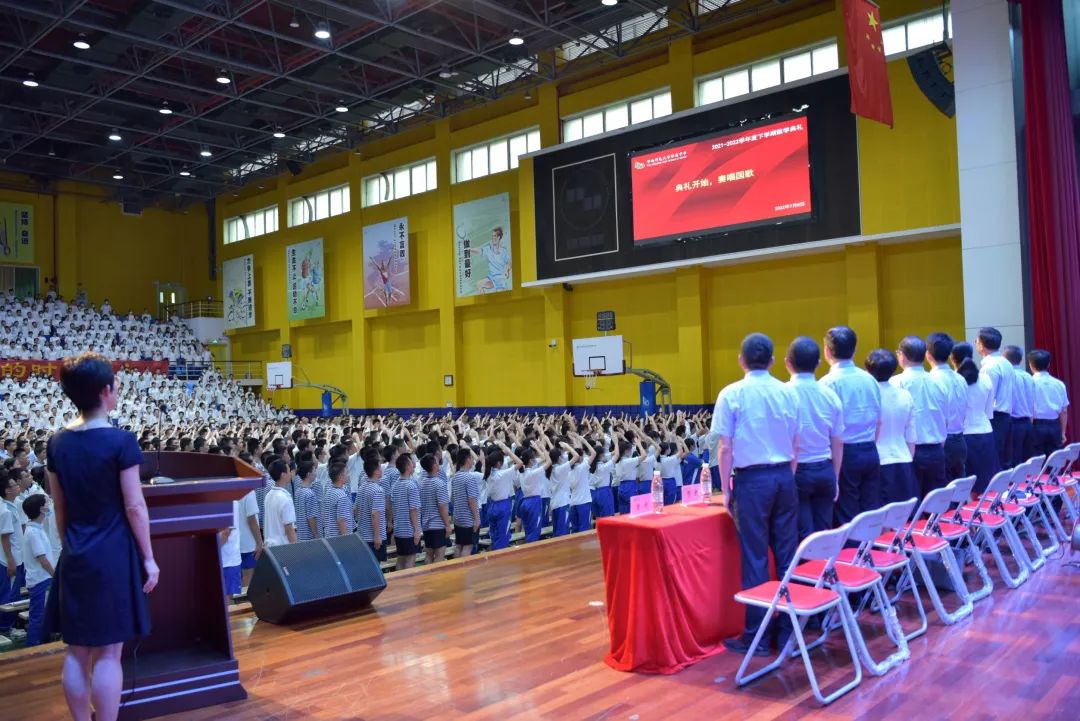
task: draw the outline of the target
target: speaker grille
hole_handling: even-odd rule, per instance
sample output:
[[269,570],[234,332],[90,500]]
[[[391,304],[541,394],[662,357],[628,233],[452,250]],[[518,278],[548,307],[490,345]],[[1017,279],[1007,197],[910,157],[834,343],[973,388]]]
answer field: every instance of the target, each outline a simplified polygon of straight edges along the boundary
[[350,591],[336,565],[331,554],[324,552],[312,553],[306,544],[289,544],[274,548],[274,556],[282,570],[293,595],[294,603],[302,603],[342,595]]
[[328,539],[328,543],[340,562],[350,583],[350,590],[363,589],[368,589],[374,586],[385,587],[385,581],[369,547],[357,534],[348,534]]

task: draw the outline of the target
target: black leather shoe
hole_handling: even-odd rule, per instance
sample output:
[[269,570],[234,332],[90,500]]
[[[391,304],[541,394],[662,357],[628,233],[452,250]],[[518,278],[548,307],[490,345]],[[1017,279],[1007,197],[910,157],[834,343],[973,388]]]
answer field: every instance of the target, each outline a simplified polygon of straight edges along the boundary
[[[742,636],[724,639],[723,644],[727,650],[738,654],[745,655],[750,649],[752,638],[748,639]],[[759,643],[753,654],[756,657],[767,657],[771,655],[770,651],[765,644]]]

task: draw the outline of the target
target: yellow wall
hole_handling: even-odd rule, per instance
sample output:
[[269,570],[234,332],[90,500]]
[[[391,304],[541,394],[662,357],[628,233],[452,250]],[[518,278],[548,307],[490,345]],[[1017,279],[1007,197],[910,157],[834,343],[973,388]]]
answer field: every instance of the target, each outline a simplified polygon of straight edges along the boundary
[[[740,339],[753,329],[771,334],[781,350],[795,334],[819,338],[830,325],[847,322],[858,330],[862,350],[894,346],[902,334],[940,329],[960,335],[963,328],[961,257],[958,237],[908,242],[886,237],[817,254],[711,267],[699,266],[634,278],[577,284],[573,288],[522,289],[519,283],[536,278],[531,161],[524,159],[521,169],[461,184],[450,184],[451,150],[538,125],[544,148],[558,143],[561,117],[624,98],[670,86],[675,110],[692,108],[696,77],[842,35],[842,23],[831,2],[824,1],[787,18],[715,35],[674,41],[666,51],[538,88],[529,101],[521,94],[363,146],[361,155],[345,152],[310,165],[300,177],[280,176],[268,190],[249,189],[219,202],[217,220],[273,204],[279,205],[280,232],[220,248],[223,259],[255,253],[258,326],[233,334],[233,359],[278,360],[282,343],[293,343],[293,359],[311,381],[343,387],[353,408],[633,404],[637,396],[635,377],[605,378],[591,391],[569,373],[571,339],[595,334],[595,312],[615,309],[619,333],[633,344],[633,365],[657,371],[672,383],[676,403],[705,403],[739,374],[735,360]],[[956,224],[959,219],[955,126],[922,96],[902,59],[889,63],[897,128],[858,120],[863,230],[866,235],[903,235],[903,231]],[[510,192],[515,290],[497,296],[463,299],[454,297],[453,205],[500,192]],[[414,302],[405,308],[364,311],[362,301],[361,227],[405,215],[409,217]],[[284,312],[285,245],[318,237],[325,239],[327,318],[289,324]],[[361,208],[360,180],[368,175],[432,156],[438,160],[438,190],[367,209]],[[345,216],[287,229],[287,199],[349,181],[352,211]],[[897,0],[882,10],[887,19],[938,6],[931,0]],[[317,393],[298,390],[275,397],[296,407],[317,407]],[[453,387],[443,386],[443,375],[454,375]]]
[[107,199],[106,192],[97,187],[63,182],[50,192],[39,192],[23,178],[13,175],[0,175],[0,201],[31,204],[34,208],[35,254],[33,265],[39,268],[42,290],[48,286],[48,279],[57,278],[59,291],[67,298],[73,297],[80,282],[92,301],[98,304],[107,298],[117,311],[154,309],[156,305],[156,282],[183,284],[190,299],[219,295],[219,283],[209,279],[207,216],[203,205],[197,203],[182,213],[147,207],[140,217],[123,215],[118,203]]

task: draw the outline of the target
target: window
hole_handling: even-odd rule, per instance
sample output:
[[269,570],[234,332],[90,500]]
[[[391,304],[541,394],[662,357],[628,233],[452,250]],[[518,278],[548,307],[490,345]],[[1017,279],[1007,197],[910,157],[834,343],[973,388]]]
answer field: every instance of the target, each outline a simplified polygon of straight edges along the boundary
[[224,243],[229,244],[278,231],[278,210],[276,205],[245,214],[228,218],[224,222]]
[[474,146],[454,151],[454,175],[453,182],[458,183],[518,168],[520,155],[540,149],[540,131],[534,128],[511,136],[505,136]]
[[385,171],[379,174],[366,177],[363,181],[363,206],[368,207],[436,189],[437,183],[436,159],[428,159],[416,163]]
[[655,94],[625,101],[577,115],[563,120],[563,141],[568,142],[601,134],[671,114],[672,110],[670,91],[666,90]]
[[756,62],[748,66],[733,69],[699,80],[697,84],[697,105],[701,106],[796,81],[837,70],[839,63],[837,42],[833,40],[817,46],[798,50],[782,56]]
[[882,32],[885,55],[890,56],[941,43],[946,37],[951,38],[952,29],[951,14],[946,18],[939,10],[887,24]]
[[341,185],[312,194],[290,199],[288,207],[288,226],[293,227],[343,214],[350,211],[349,183]]

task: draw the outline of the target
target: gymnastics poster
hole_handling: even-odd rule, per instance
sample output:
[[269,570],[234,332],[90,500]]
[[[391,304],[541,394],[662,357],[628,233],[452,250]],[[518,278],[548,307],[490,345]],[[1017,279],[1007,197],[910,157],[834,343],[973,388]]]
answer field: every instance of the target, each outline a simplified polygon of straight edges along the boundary
[[364,265],[364,309],[371,309],[407,305],[411,300],[408,218],[403,217],[394,220],[362,227],[362,238]]
[[324,263],[323,256],[323,239],[317,239],[287,246],[286,251],[286,286],[289,321],[324,317],[325,313]]
[[0,203],[0,262],[19,263],[34,263],[34,243],[33,210],[32,205],[12,203]]
[[226,330],[255,326],[254,279],[253,255],[246,255],[233,259],[224,261],[222,273],[223,279],[224,317]]
[[465,297],[513,290],[509,193],[504,193],[456,205],[453,209],[453,221],[455,230],[456,266],[456,296]]

